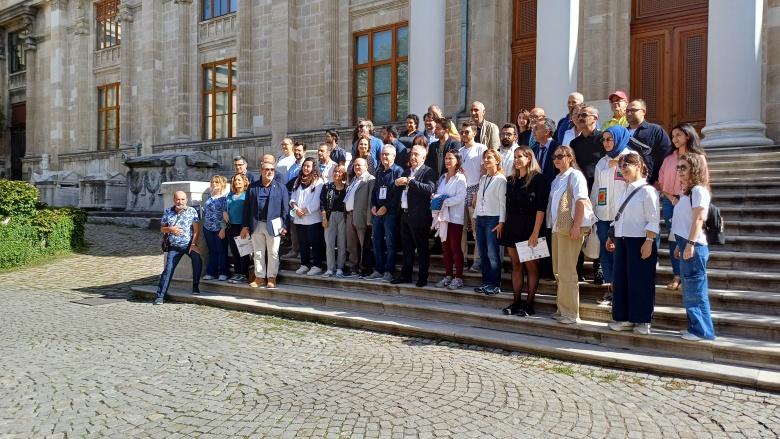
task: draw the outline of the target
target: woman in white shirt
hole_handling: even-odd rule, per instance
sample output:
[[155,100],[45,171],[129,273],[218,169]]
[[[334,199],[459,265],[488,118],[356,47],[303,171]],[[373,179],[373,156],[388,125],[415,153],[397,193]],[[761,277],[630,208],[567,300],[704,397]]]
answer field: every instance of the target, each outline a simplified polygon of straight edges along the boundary
[[297,231],[300,248],[301,267],[295,272],[299,274],[305,274],[313,276],[321,273],[323,250],[325,248],[324,235],[320,210],[320,200],[321,190],[324,183],[319,174],[319,167],[312,158],[306,158],[302,164],[300,173],[294,183],[290,199],[291,213]]
[[605,246],[607,239],[607,233],[617,211],[621,204],[616,201],[622,189],[626,187],[626,179],[618,165],[619,158],[631,151],[628,147],[630,136],[627,130],[623,126],[617,125],[606,129],[601,140],[607,154],[598,161],[595,168],[593,185],[590,194],[590,198],[595,214],[598,219],[597,228],[599,241],[601,245],[599,257],[603,273],[603,281],[607,288],[603,297],[597,301],[601,305],[610,305],[612,301],[613,257],[611,252],[606,251]]
[[589,201],[586,179],[576,162],[575,153],[570,146],[558,146],[552,158],[559,173],[553,181],[547,209],[547,223],[552,228],[552,252],[553,270],[557,283],[557,310],[551,317],[563,324],[577,323],[579,319],[579,290],[576,266],[584,238],[581,229],[584,225],[585,211]]
[[677,245],[674,255],[680,262],[683,300],[690,326],[687,330],[681,330],[682,337],[687,340],[711,340],[715,338],[708,296],[708,281],[706,271],[706,265],[709,254],[708,242],[703,227],[710,206],[711,194],[709,188],[708,170],[705,157],[701,155],[688,153],[680,156],[677,167],[677,173],[683,185],[683,193],[675,206],[672,221],[672,232],[675,236]]
[[626,206],[623,211],[613,224],[615,231],[615,242],[608,238],[605,242],[607,251],[614,252],[614,274],[612,312],[613,321],[609,325],[610,329],[617,331],[632,331],[645,335],[649,334],[654,309],[656,264],[658,259],[655,237],[659,232],[659,198],[656,190],[646,182],[648,168],[640,154],[633,151],[620,157],[620,169],[629,185],[621,191],[616,203],[619,207],[628,199]]
[[506,187],[507,181],[502,171],[500,154],[494,150],[486,150],[482,156],[486,174],[481,177],[477,190],[472,202],[474,210],[475,227],[474,228],[481,262],[481,269],[483,280],[483,285],[474,289],[476,292],[488,295],[495,295],[500,293],[501,265],[498,240],[501,236],[506,213]]
[[[462,168],[462,158],[458,150],[450,150],[445,154],[444,163],[447,173],[442,175],[439,179],[435,196],[448,196],[442,203],[442,210],[447,209],[449,219],[446,236],[442,236],[442,246],[445,269],[445,277],[434,286],[441,288],[446,287],[452,290],[460,289],[463,285],[462,276],[464,264],[464,258],[460,242],[463,231],[464,221],[466,190],[466,178]],[[453,262],[456,266],[453,279]]]

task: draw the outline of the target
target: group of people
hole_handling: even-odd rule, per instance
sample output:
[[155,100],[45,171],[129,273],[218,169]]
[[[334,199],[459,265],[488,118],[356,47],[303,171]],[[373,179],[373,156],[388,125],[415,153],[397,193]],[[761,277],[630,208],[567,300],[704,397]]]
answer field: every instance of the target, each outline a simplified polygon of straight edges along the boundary
[[[499,294],[505,249],[511,262],[513,302],[502,310],[504,314],[534,315],[534,299],[541,277],[551,277],[557,281],[557,311],[551,316],[564,325],[579,321],[579,283],[584,280],[582,245],[592,229],[599,240],[599,257],[594,260],[593,282],[607,285],[600,304],[613,307],[611,329],[649,335],[653,314],[661,212],[667,228],[674,276],[667,288],[681,290],[690,325],[681,336],[693,340],[714,338],[707,293],[706,264],[709,249],[703,227],[711,199],[706,158],[695,130],[688,124],[676,125],[668,136],[660,126],[645,121],[646,105],[641,99],[629,100],[623,91],[609,95],[613,117],[601,124],[598,111],[575,92],[568,97],[569,113],[556,123],[540,108],[520,111],[515,122],[500,127],[485,119],[486,108],[479,101],[471,104],[471,118],[458,128],[433,104],[423,118],[424,127],[419,126],[419,116],[409,114],[402,133],[391,125],[383,127],[382,139],[375,137],[372,121],[361,120],[353,133],[352,158],[347,167],[347,151],[339,145],[339,133],[328,130],[315,158],[305,158],[306,144],[287,138],[282,140],[282,156],[264,155],[258,177],[247,170],[246,159],[236,156],[229,192],[224,176],[212,177],[211,193],[203,207],[203,232],[208,244],[209,260],[204,278],[275,289],[282,238],[290,234],[292,249],[283,257],[300,258],[299,275],[352,278],[396,284],[412,283],[419,287],[428,285],[432,237],[443,255],[445,274],[434,286],[456,290],[463,287],[463,272],[468,266],[467,235],[470,228],[476,243],[470,271],[482,273],[482,284],[473,291],[489,295]],[[185,253],[200,263],[196,226],[185,232],[187,221],[199,221],[177,192],[174,206],[164,213],[161,231],[173,238],[157,298],[161,304],[175,264]],[[521,260],[517,243],[536,248],[544,238],[552,258]],[[233,237],[251,238],[254,281],[248,281],[249,258],[239,256]],[[229,278],[227,247],[232,249],[235,274]],[[398,248],[404,253],[400,271],[395,272]],[[198,276],[193,275],[193,295],[198,293]],[[527,284],[527,296],[522,300],[523,285]]]

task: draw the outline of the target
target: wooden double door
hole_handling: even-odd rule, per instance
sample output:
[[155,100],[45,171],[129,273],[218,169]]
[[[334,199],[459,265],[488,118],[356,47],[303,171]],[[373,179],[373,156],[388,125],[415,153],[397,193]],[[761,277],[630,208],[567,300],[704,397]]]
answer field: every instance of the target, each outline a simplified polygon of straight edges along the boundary
[[708,0],[682,0],[675,2],[656,0],[634,0],[632,4],[632,13],[630,55],[631,61],[630,84],[630,98],[642,98],[647,104],[646,120],[662,125],[667,131],[679,123],[692,123],[699,132],[706,121],[707,64],[707,22]]

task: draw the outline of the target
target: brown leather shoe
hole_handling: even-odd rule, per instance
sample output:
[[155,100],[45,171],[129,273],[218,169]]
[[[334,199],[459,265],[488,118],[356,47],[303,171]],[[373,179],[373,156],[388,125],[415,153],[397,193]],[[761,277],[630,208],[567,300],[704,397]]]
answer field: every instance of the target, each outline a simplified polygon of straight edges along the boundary
[[255,288],[262,287],[266,286],[266,283],[264,279],[262,278],[255,278],[255,280],[250,283],[249,284],[250,287]]
[[274,277],[269,277],[268,280],[267,284],[267,288],[270,289],[276,288],[276,278]]

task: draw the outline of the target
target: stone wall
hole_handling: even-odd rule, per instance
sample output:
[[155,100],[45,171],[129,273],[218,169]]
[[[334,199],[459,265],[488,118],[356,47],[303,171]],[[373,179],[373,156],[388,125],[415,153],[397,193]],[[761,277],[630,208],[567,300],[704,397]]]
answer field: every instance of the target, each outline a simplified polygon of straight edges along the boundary
[[765,40],[763,53],[765,57],[764,68],[765,81],[764,86],[764,100],[763,104],[765,109],[764,120],[767,127],[766,136],[778,143],[780,139],[780,53],[777,49],[780,45],[780,0],[768,0],[768,7],[765,12],[765,21],[766,25],[764,35]]

